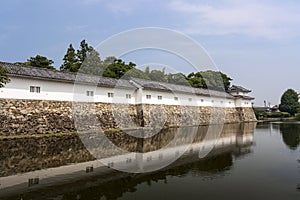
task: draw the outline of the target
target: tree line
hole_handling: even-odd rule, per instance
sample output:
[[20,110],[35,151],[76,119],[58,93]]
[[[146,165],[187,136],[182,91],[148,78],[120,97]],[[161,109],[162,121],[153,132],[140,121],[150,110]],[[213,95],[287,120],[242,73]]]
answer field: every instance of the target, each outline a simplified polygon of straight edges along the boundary
[[[68,47],[66,53],[63,57],[63,62],[59,68],[58,71],[78,73],[78,72],[105,76],[103,77],[117,78],[115,79],[130,77],[139,78],[156,81],[176,84],[189,85],[196,88],[200,88],[220,90],[228,90],[231,84],[232,79],[227,75],[223,73],[211,70],[205,71],[193,72],[186,75],[182,73],[166,73],[165,68],[161,69],[150,69],[150,67],[146,67],[144,71],[136,68],[136,64],[132,62],[127,63],[122,60],[112,56],[108,57],[101,61],[100,54],[84,40],[82,40],[79,45],[79,49],[76,51],[71,43]],[[54,70],[57,70],[53,65],[54,64],[53,60],[41,55],[36,55],[35,57],[31,57],[25,62],[16,62],[15,64],[38,67]],[[2,77],[0,80],[2,84],[6,83]],[[5,74],[4,71],[0,73]]]

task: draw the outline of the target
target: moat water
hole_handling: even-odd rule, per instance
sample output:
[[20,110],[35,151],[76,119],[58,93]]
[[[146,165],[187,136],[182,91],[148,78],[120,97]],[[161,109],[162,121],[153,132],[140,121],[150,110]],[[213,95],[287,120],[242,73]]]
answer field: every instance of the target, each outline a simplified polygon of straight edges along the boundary
[[281,123],[277,123],[261,123],[255,124],[251,127],[245,126],[242,133],[230,133],[230,131],[223,133],[228,136],[235,134],[239,135],[239,144],[230,142],[227,146],[223,141],[223,146],[216,147],[204,158],[199,158],[198,153],[192,152],[183,156],[174,163],[163,169],[149,173],[136,174],[114,171],[104,175],[100,173],[96,173],[87,177],[83,177],[78,179],[57,184],[54,182],[44,187],[37,188],[29,187],[25,190],[12,189],[13,192],[6,195],[0,196],[0,199],[24,199],[70,200],[77,199],[87,200],[112,199],[197,199],[279,199],[300,200],[300,123],[293,122]]

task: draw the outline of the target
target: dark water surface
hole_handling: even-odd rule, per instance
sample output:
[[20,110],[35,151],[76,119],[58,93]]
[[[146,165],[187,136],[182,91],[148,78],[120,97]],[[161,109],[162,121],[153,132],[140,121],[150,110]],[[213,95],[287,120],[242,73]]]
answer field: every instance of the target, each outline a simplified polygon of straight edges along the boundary
[[97,174],[64,184],[50,186],[38,189],[31,189],[27,191],[20,192],[16,191],[15,194],[2,198],[5,199],[43,199],[60,200],[83,199],[177,199],[282,199],[300,199],[300,123],[262,123],[256,125],[252,128],[244,128],[242,133],[233,132],[223,133],[224,137],[237,135],[238,141],[216,148],[204,159],[199,159],[198,153],[191,152],[180,159],[167,168],[154,172],[146,174],[133,174],[123,173],[115,171],[105,175]]

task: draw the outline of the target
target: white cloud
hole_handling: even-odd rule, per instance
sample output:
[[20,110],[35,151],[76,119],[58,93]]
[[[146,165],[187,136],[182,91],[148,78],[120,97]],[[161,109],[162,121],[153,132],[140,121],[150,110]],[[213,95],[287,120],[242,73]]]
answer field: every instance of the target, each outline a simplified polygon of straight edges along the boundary
[[211,1],[207,4],[196,2],[198,3],[192,3],[185,1],[178,0],[170,2],[169,8],[184,16],[184,18],[188,20],[183,24],[185,27],[183,31],[192,34],[211,35],[240,34],[257,37],[263,37],[271,39],[293,36],[299,34],[300,20],[299,7],[298,9],[287,4],[276,5],[260,1],[242,1],[238,0],[220,1],[216,4]]

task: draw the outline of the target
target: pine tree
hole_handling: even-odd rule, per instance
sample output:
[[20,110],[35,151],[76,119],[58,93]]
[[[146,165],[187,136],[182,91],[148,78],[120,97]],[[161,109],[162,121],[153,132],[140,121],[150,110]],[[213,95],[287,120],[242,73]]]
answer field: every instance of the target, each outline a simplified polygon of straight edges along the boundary
[[102,75],[102,74],[105,69],[104,63],[101,60],[99,54],[96,50],[92,49],[92,51],[91,49],[81,65],[80,70],[81,73],[84,73],[96,75]]
[[93,52],[93,47],[89,46],[85,40],[83,40],[80,42],[80,46],[78,51],[77,49],[77,55],[79,63],[82,64],[87,57],[92,50]]
[[63,63],[60,67],[61,72],[62,71],[69,72],[77,72],[79,69],[79,65],[77,56],[75,52],[75,50],[72,45],[73,44],[70,44],[65,55],[63,59],[64,62]]
[[30,58],[26,60],[28,61],[22,64],[24,64],[30,66],[45,68],[55,70],[57,70],[51,65],[55,62],[51,60],[44,56],[38,55],[34,56],[36,57],[30,57]]

